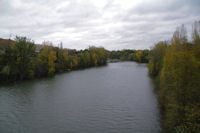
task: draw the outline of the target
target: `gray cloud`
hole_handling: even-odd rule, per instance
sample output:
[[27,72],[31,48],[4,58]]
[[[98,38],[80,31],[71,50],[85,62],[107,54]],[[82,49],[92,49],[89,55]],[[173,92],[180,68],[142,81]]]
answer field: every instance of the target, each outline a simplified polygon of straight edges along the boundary
[[84,49],[91,45],[99,46],[103,46],[108,49],[125,49],[123,48],[142,49],[149,48],[158,41],[170,39],[176,27],[184,23],[188,29],[188,33],[190,33],[192,23],[196,20],[200,20],[200,0],[170,0],[166,1],[160,0],[105,0],[98,1],[94,0],[23,0],[0,0],[0,38],[7,38],[11,35],[9,34],[27,36],[33,39],[37,43],[42,43],[42,41],[47,40],[51,41],[55,44],[62,41],[64,47],[69,48]]

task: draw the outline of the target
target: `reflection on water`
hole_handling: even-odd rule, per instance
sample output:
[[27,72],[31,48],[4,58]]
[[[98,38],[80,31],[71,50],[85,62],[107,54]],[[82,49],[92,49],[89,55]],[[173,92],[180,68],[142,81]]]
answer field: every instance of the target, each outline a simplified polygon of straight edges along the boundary
[[0,132],[5,133],[158,133],[160,130],[159,119],[159,115],[156,98],[153,92],[153,84],[148,76],[147,69],[145,64],[139,64],[131,62],[120,62],[116,63],[111,63],[106,66],[102,67],[88,69],[59,74],[52,78],[46,78],[21,82],[14,85],[9,85],[0,87]]

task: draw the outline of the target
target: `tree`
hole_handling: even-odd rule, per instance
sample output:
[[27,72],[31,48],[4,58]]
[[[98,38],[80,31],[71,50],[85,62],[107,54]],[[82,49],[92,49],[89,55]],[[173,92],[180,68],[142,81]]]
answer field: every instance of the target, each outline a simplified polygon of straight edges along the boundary
[[59,45],[61,46],[59,47],[54,48],[54,49],[56,52],[56,58],[57,58],[55,62],[56,62],[55,68],[57,72],[58,70],[59,72],[64,71],[65,67],[64,51],[63,49],[62,43],[62,41]]
[[200,131],[200,89],[199,91],[200,85],[200,60],[199,56],[198,56],[200,52],[198,48],[199,40],[199,34],[196,22],[192,34],[193,38],[193,45],[187,41],[187,37],[186,30],[183,25],[176,30],[172,38],[171,44],[167,44],[164,42],[159,42],[151,51],[149,57],[149,62],[148,66],[150,74],[157,79],[158,79],[158,83],[157,87],[159,103],[161,108],[162,119],[162,123],[163,129],[167,132],[175,132],[179,130],[190,133],[195,133]]
[[55,51],[51,51],[48,56],[48,67],[49,67],[48,71],[48,75],[52,76],[54,74],[55,70],[55,64],[56,56],[56,52]]
[[28,64],[28,78],[32,79],[33,77],[34,79],[35,74],[35,70],[36,66],[35,59],[31,59],[29,63]]
[[[171,123],[171,125],[165,124],[166,128],[170,128],[169,129],[178,125],[181,126],[180,122],[189,128],[192,128],[189,122],[192,122],[186,117],[191,113],[191,109],[188,110],[188,106],[190,109],[191,104],[195,104],[200,103],[200,90],[199,92],[200,84],[200,66],[198,62],[191,52],[193,52],[188,50],[186,51],[178,51],[172,48],[176,46],[171,45],[167,50],[161,74],[161,84],[159,92],[160,96],[161,103],[167,111],[168,111],[172,113],[176,114],[176,116],[172,116],[165,119],[166,123]],[[199,111],[194,108],[192,110],[195,111],[193,110]],[[169,115],[168,113],[165,115]]]
[[35,54],[35,46],[34,42],[29,39],[25,37],[22,37],[16,36],[15,41],[12,47],[13,50],[15,54],[16,58],[16,66],[18,71],[17,73],[19,76],[21,80],[25,78],[26,78],[27,74],[28,76],[28,71],[30,71],[26,68],[28,68],[28,64],[29,64],[32,58],[34,58]]
[[51,47],[47,45],[43,45],[43,47],[41,51],[38,55],[37,60],[37,73],[39,77],[42,76],[46,76],[48,73],[48,57],[51,50]]
[[37,66],[39,73],[41,73],[43,75],[47,75],[52,76],[54,74],[55,70],[55,62],[57,58],[56,56],[56,52],[53,50],[55,50],[52,46],[44,45],[43,49],[41,51],[38,56],[38,68]]
[[0,73],[4,76],[5,76],[5,77],[8,82],[8,78],[10,74],[10,68],[7,64],[6,67],[5,65]]
[[166,41],[162,41],[158,43],[157,43],[150,52],[149,57],[149,62],[148,66],[150,75],[155,77],[156,76],[158,75],[162,68],[163,61],[163,57],[164,58],[167,47],[167,45]]
[[171,41],[172,45],[177,45],[174,47],[172,47],[178,50],[185,49],[187,49],[187,43],[188,45],[187,38],[187,33],[186,29],[184,25],[180,26],[182,27],[178,27],[174,33]]
[[193,43],[193,44],[200,45],[200,21],[195,21],[193,26],[192,37],[193,41],[192,39]]
[[141,58],[141,63],[148,63],[148,60],[149,50],[142,50],[142,54],[140,58]]
[[143,51],[139,50],[136,52],[136,55],[138,62],[141,62],[141,58],[142,52]]
[[200,59],[200,21],[196,22],[198,21],[196,21],[193,26],[192,39],[194,46],[195,44],[194,49],[194,53],[197,58]]

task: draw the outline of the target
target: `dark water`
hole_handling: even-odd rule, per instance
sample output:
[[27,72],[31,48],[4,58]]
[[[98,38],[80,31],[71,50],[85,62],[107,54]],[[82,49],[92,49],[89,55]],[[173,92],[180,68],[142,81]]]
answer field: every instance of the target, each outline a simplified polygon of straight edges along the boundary
[[0,87],[0,133],[157,133],[160,131],[159,118],[159,113],[156,98],[153,89],[153,85],[147,73],[147,69],[145,65],[131,62],[120,62],[118,63],[111,63],[106,66],[71,72],[57,75],[52,78],[47,78],[30,81],[26,81],[12,85]]

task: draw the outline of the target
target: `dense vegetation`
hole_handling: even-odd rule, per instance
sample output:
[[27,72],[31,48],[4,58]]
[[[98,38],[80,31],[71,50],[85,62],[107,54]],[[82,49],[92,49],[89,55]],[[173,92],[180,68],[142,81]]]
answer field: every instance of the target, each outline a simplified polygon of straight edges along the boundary
[[192,42],[188,42],[185,26],[183,25],[177,28],[170,42],[163,41],[156,44],[154,48],[150,51],[149,62],[148,66],[150,75],[155,78],[155,80],[158,90],[159,101],[161,110],[162,120],[162,126],[165,132],[186,133],[200,133],[200,22],[195,22],[193,26],[192,35]]
[[51,76],[58,72],[66,71],[70,70],[83,68],[95,66],[105,65],[107,60],[108,52],[104,48],[98,47],[91,47],[87,49],[79,51],[67,49],[62,49],[62,44],[61,42],[60,47],[56,47],[52,46],[52,44],[48,42],[44,42],[43,45],[35,45],[33,41],[25,37],[16,37],[14,41],[10,40],[6,40],[0,39],[1,44],[0,51],[0,76],[1,82],[7,82],[19,80],[30,79],[37,77]]
[[116,51],[111,51],[109,55],[109,58],[112,59],[118,59],[122,61],[134,61],[142,63],[147,63],[148,61],[149,50],[134,50],[124,49],[126,50]]
[[85,68],[95,66],[105,65],[107,61],[107,58],[114,59],[118,59],[122,61],[135,61],[143,63],[148,63],[148,58],[149,50],[130,50],[112,51],[108,51],[101,47],[89,47],[89,49],[81,50],[80,51],[68,49],[62,49],[62,42],[58,47],[54,47],[51,42],[45,42],[41,45],[36,45],[31,39],[24,37],[19,37],[17,35],[13,42],[13,40],[0,39],[0,82],[9,82],[18,80],[31,79],[36,77],[40,77],[51,76],[58,72],[68,71],[69,70]]

